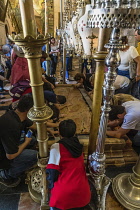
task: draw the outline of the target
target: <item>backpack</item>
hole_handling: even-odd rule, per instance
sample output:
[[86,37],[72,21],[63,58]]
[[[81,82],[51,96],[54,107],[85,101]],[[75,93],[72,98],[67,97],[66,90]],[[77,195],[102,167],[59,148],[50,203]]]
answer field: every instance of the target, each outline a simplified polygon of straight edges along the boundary
[[133,83],[131,91],[131,95],[136,98],[140,100],[140,80],[138,81]]
[[29,80],[22,80],[24,81],[19,81],[13,85],[11,87],[9,91],[10,96],[14,99],[19,99],[22,95],[26,89],[30,88]]

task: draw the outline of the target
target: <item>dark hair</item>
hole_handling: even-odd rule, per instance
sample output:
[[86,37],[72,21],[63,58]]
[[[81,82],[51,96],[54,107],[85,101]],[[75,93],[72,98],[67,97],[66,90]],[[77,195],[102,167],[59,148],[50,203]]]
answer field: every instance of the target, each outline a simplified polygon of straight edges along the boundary
[[59,125],[59,131],[61,136],[64,137],[69,137],[67,138],[73,137],[76,132],[76,125],[74,121],[70,119],[62,121],[61,121]]
[[127,36],[122,36],[121,38],[122,44],[128,44],[128,40]]
[[66,97],[62,95],[57,95],[56,98],[57,98],[57,102],[60,104],[62,104],[66,103]]
[[74,76],[74,80],[77,81],[81,79],[81,77],[84,81],[85,79],[85,78],[83,74],[82,73],[78,73]]
[[120,118],[117,117],[118,114],[121,114],[125,112],[125,107],[124,107],[120,105],[115,105],[117,106],[112,105],[111,107],[111,111],[109,113],[109,120],[112,121]]
[[17,108],[20,112],[24,112],[29,111],[30,108],[33,107],[33,98],[30,94],[27,94],[23,95],[20,99],[18,103]]
[[53,38],[55,41],[55,37],[51,37],[50,39],[50,43]]

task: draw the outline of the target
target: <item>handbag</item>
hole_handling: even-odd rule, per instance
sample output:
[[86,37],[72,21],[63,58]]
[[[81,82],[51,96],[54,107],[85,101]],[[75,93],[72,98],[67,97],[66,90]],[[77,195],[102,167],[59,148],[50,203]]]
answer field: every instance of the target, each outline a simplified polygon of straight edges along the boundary
[[31,87],[30,85],[30,81],[28,80],[21,80],[23,81],[19,81],[13,85],[11,87],[9,91],[10,96],[15,99],[19,99],[21,97],[25,90]]

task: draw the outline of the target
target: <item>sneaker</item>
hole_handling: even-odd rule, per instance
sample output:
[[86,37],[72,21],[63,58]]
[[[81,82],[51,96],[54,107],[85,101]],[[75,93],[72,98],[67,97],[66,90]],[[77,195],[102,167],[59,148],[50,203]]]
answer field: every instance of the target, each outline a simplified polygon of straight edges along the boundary
[[4,179],[0,177],[0,184],[1,184],[7,187],[15,187],[20,183],[21,179],[19,178],[18,178]]

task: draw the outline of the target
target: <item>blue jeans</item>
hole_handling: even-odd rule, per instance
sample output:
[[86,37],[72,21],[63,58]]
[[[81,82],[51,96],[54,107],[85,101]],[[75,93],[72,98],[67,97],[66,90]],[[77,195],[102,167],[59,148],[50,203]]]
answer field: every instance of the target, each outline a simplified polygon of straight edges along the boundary
[[50,74],[53,75],[56,73],[57,62],[58,60],[58,56],[51,56],[50,67]]
[[37,151],[29,149],[24,149],[20,155],[19,155],[15,158],[11,160],[10,161],[10,168],[5,170],[0,171],[0,176],[5,179],[16,178],[19,176],[24,172],[29,169],[35,164],[37,163]]
[[124,76],[130,79],[130,77],[129,70],[125,71],[117,69],[117,74],[123,76]]
[[72,69],[72,56],[68,57],[66,57],[66,76],[65,74],[66,79],[69,79],[69,71],[73,70]]
[[69,79],[69,70],[71,70],[71,67],[72,57],[66,57],[66,74],[65,72],[66,76],[65,74],[66,79]]

